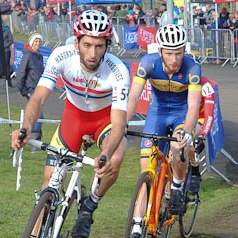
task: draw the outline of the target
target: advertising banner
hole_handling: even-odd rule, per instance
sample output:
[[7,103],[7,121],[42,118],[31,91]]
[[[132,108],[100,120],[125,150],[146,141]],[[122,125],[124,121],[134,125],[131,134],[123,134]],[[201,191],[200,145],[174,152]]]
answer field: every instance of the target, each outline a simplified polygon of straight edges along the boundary
[[138,48],[138,44],[137,41],[138,43],[137,35],[138,27],[136,26],[126,26],[126,25],[122,27],[124,28],[123,35],[123,45],[125,49],[136,49]]
[[210,164],[213,164],[215,161],[217,157],[217,155],[223,147],[224,145],[224,130],[222,117],[219,100],[218,85],[215,85],[215,100],[214,115],[214,119],[212,127],[208,135],[208,144],[209,156],[209,160]]
[[140,48],[145,50],[146,52],[147,50],[147,45],[153,43],[155,43],[155,36],[157,31],[156,27],[148,26],[139,26],[138,31],[138,44]]

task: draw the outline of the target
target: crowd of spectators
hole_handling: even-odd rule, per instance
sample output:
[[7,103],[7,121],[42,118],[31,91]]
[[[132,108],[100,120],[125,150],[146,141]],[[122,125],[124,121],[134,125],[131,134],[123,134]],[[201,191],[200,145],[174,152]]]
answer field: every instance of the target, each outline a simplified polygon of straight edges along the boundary
[[52,4],[48,4],[45,0],[12,0],[11,3],[13,11],[13,25],[17,28],[16,31],[34,32],[37,25],[48,21],[61,22],[66,22],[72,20],[79,15],[82,11],[87,9],[92,8],[102,11],[106,13],[113,19],[118,18],[120,21],[120,23],[126,23],[130,25],[141,24],[151,25],[158,24],[160,19],[162,15],[166,9],[166,5],[162,5],[158,8],[154,8],[153,10],[144,11],[139,4],[132,4],[100,5],[83,5],[77,6],[73,3],[71,7],[69,7],[69,3]]
[[[41,23],[52,22],[68,22],[69,20],[73,20],[83,11],[91,8],[105,12],[113,19],[114,23],[122,25],[122,24],[135,25],[155,25],[158,27],[168,23],[168,14],[166,8],[166,4],[161,3],[158,7],[156,6],[151,10],[145,10],[138,4],[125,4],[103,5],[98,4],[94,5],[81,5],[77,6],[73,3],[71,7],[67,2],[58,4],[48,4],[50,1],[42,0],[7,0],[11,2],[13,9],[12,17],[14,29],[19,32],[31,33],[39,29],[37,28]],[[218,28],[221,29],[228,29],[233,30],[238,29],[238,10],[231,13],[223,6],[217,15],[214,9],[214,5],[210,5],[197,5],[193,7],[193,21],[187,22],[189,28],[193,23],[193,26],[198,27],[203,30],[209,30]],[[179,7],[175,6],[173,12],[175,24],[184,25],[184,7]],[[238,52],[238,31],[234,31],[234,39],[235,51]],[[230,39],[226,40],[222,35],[218,40],[225,41],[229,43]],[[211,37],[211,45],[213,45],[215,36],[214,33]],[[220,52],[223,52],[225,48],[229,49],[221,44]]]
[[216,29],[216,25],[219,29],[229,29],[233,30],[237,28],[238,28],[238,11],[234,11],[233,13],[229,13],[229,12],[226,7],[223,7],[217,16],[215,9],[211,8],[210,9],[206,9],[206,7],[198,7],[200,6],[193,8],[193,12],[194,22],[195,26],[198,26],[202,28],[212,29]]
[[[222,7],[220,11],[216,12],[214,8],[207,9],[204,7],[196,7],[193,9],[194,25],[202,29],[206,29],[211,30],[211,37],[213,52],[217,52],[216,46],[217,45],[213,43],[217,41],[219,42],[218,48],[218,52],[219,56],[230,57],[231,47],[231,40],[230,35],[228,30],[233,31],[234,39],[234,55],[236,59],[238,55],[238,12],[237,10],[231,13],[227,9],[226,7]],[[215,29],[219,28],[218,29],[217,36]]]

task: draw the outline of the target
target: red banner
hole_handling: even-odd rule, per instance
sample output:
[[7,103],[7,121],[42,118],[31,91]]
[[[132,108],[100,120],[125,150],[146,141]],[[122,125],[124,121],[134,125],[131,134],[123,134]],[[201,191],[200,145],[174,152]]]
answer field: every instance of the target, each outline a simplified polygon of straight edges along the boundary
[[[138,103],[136,112],[142,114],[146,115],[147,113],[148,107],[151,100],[151,85],[148,80],[147,83],[145,85],[144,89],[140,98],[140,101]],[[131,66],[130,74],[131,76],[131,83],[133,79],[133,78],[136,74],[137,69],[138,67],[138,63],[132,63]]]
[[147,45],[153,43],[155,43],[155,39],[156,31],[157,31],[156,27],[140,26],[139,25],[138,32],[138,43],[139,47],[147,51]]

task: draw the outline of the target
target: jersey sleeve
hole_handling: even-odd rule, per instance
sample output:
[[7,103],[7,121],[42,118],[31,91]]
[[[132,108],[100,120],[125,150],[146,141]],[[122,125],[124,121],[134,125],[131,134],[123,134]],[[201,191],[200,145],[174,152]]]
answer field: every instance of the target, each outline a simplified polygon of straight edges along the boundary
[[38,83],[38,86],[42,86],[46,87],[51,90],[54,88],[57,80],[60,77],[61,73],[61,67],[60,60],[58,60],[57,56],[59,52],[57,48],[52,52],[52,53],[48,59],[47,62],[45,69]]
[[146,55],[142,57],[137,70],[135,77],[133,78],[133,82],[136,83],[144,85],[146,80],[149,78],[149,73],[153,66],[152,60],[149,59],[149,55]]
[[211,83],[210,82],[206,82],[206,83],[202,85],[202,95],[204,102],[203,111],[204,109],[204,122],[202,127],[200,131],[200,136],[201,134],[205,138],[208,134],[212,126],[214,115],[215,96],[215,91]]
[[121,74],[121,76],[119,77],[114,77],[112,85],[112,104],[111,108],[113,109],[117,109],[125,111],[127,111],[128,105],[128,98],[130,87],[130,77],[129,72],[125,65],[122,62],[118,67]]
[[189,83],[188,90],[191,91],[201,91],[201,69],[200,65],[199,65],[195,63],[191,68],[189,72]]

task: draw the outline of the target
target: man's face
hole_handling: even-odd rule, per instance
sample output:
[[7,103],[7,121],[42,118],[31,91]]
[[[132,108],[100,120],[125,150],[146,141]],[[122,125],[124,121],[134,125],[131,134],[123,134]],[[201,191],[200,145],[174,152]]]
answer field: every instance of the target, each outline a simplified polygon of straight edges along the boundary
[[89,71],[95,71],[98,67],[102,57],[103,57],[106,51],[107,46],[106,45],[106,40],[105,38],[101,38],[88,36],[83,36],[79,41],[78,45],[80,54],[80,58],[81,62],[86,68]]
[[167,73],[172,74],[176,72],[180,69],[183,60],[184,54],[184,47],[180,47],[182,48],[174,49],[161,49],[161,56],[162,56],[165,67]]

